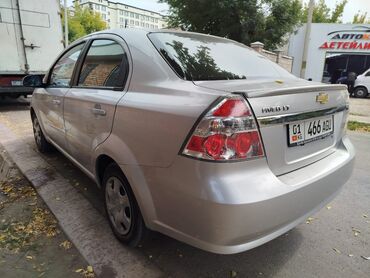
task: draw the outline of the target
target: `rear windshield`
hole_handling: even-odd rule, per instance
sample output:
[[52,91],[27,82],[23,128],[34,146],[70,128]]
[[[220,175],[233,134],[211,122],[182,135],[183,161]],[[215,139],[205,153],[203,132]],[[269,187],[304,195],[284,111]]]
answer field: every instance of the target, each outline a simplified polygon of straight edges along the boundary
[[149,38],[157,49],[181,78],[194,81],[209,80],[222,80],[245,79],[252,77],[287,77],[291,75],[282,68],[261,55],[241,44],[226,39],[204,35],[191,33],[169,33],[149,33]]

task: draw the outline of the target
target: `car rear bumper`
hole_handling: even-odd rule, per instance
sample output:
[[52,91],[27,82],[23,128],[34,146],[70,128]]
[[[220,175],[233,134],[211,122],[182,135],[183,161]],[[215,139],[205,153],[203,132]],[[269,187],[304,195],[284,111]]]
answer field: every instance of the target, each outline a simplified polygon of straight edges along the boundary
[[353,168],[355,151],[349,139],[345,137],[337,147],[336,151],[317,162],[289,173],[277,177],[269,169],[265,159],[259,159],[252,161],[233,163],[216,163],[200,161],[183,157],[179,157],[170,168],[143,168],[145,179],[150,189],[151,196],[155,211],[146,212],[143,208],[143,198],[139,201],[146,222],[149,227],[189,244],[214,253],[229,254],[236,253],[251,249],[267,242],[286,232],[305,220],[309,216],[321,208],[335,196],[350,176]]

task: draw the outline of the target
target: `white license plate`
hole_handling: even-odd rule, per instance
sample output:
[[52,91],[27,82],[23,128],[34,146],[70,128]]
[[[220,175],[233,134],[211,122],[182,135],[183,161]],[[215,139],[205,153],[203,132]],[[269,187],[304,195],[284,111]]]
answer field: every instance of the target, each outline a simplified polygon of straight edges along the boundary
[[14,86],[22,86],[23,85],[22,80],[13,80],[12,82],[11,80],[11,85]]
[[334,119],[333,115],[329,116],[307,120],[305,121],[294,123],[288,125],[288,144],[290,147],[293,146],[303,145],[310,142],[321,139],[333,134],[334,128]]

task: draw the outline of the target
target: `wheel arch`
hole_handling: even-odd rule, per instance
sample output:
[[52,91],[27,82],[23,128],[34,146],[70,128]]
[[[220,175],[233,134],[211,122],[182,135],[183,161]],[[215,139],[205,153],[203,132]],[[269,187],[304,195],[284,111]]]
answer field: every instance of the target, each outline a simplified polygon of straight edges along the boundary
[[100,154],[97,158],[95,164],[95,178],[99,188],[103,189],[102,182],[105,170],[109,164],[114,163],[120,168],[121,172],[128,183],[133,193],[138,205],[142,215],[145,223],[148,228],[153,229],[153,222],[156,218],[155,207],[153,201],[152,196],[145,177],[142,171],[138,165],[121,165],[112,157],[106,154]]
[[[107,155],[103,154],[102,154],[98,156],[95,163],[95,174],[97,183],[100,188],[102,187],[102,181],[105,169],[106,169],[109,164],[114,163],[118,165],[118,164],[114,159]],[[122,173],[123,175],[125,174],[123,173]]]
[[354,90],[360,88],[364,88],[369,94],[369,88],[366,87],[368,86],[361,84],[357,85],[354,87]]

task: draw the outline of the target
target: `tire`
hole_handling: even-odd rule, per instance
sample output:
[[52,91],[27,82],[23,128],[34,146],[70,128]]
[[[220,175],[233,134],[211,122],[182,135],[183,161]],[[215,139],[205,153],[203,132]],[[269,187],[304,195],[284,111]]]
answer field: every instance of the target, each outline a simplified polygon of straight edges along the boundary
[[53,148],[51,144],[48,142],[47,141],[44,135],[39,122],[36,116],[33,116],[32,119],[33,127],[33,131],[36,145],[38,150],[42,153],[46,153],[50,152]]
[[366,98],[368,95],[368,91],[366,87],[358,87],[354,89],[353,93],[354,97],[359,98]]
[[124,176],[120,168],[115,164],[113,163],[108,165],[105,170],[102,183],[104,192],[104,197],[105,209],[108,220],[112,230],[117,239],[123,243],[130,246],[135,247],[144,241],[148,231],[145,224],[136,200],[127,180]]

